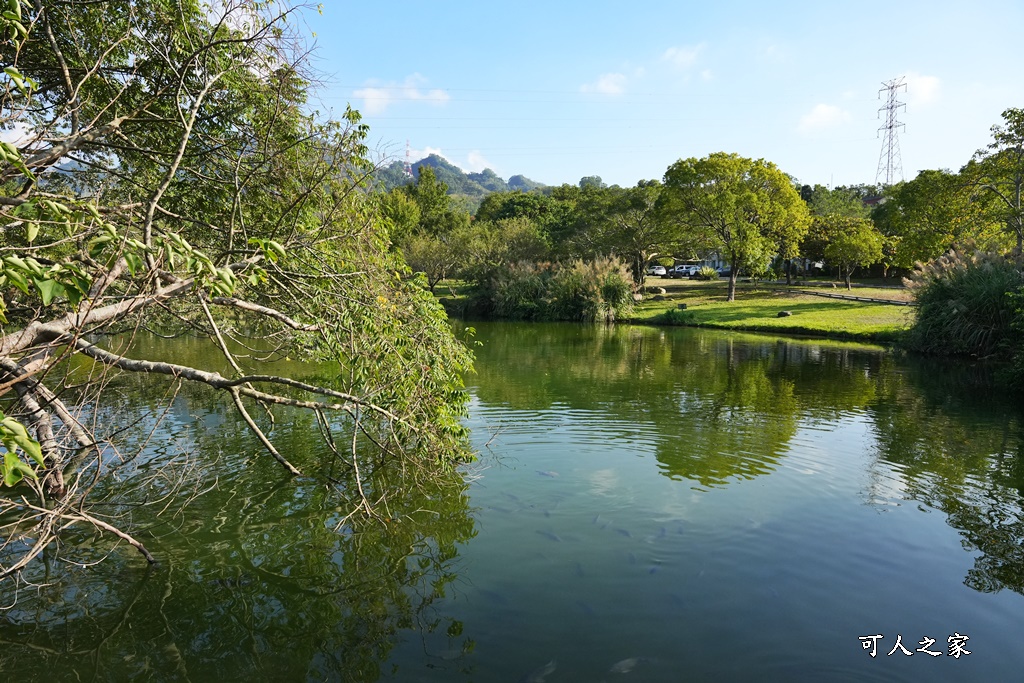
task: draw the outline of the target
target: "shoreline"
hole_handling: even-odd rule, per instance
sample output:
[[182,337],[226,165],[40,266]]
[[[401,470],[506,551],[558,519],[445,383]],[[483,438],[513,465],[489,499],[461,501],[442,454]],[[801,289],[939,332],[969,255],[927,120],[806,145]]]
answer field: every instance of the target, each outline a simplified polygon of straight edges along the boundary
[[[648,278],[644,287],[645,298],[635,305],[631,314],[613,321],[617,323],[671,327],[692,327],[873,343],[894,344],[911,325],[915,308],[911,297],[905,288],[856,285],[852,292],[828,282],[802,283],[790,286],[774,282],[738,281],[735,302],[726,302],[727,282],[659,279]],[[466,290],[460,286],[457,294],[454,287],[446,288],[454,296],[442,295],[440,286],[437,297],[452,317],[465,318]]]

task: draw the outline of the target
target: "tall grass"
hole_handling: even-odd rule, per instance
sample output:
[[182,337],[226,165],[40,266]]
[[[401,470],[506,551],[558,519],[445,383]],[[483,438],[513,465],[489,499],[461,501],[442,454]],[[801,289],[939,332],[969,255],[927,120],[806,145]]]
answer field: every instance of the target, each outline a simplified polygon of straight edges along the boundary
[[568,263],[550,264],[516,263],[499,269],[493,276],[487,287],[480,288],[476,294],[480,301],[476,309],[498,318],[517,320],[546,320],[611,321],[627,316],[631,312],[633,304],[633,281],[625,265],[615,257],[602,257],[589,261],[576,260]]
[[916,321],[906,336],[909,347],[922,352],[946,355],[965,355],[977,357],[1010,357],[1018,353],[1020,348],[1020,305],[1015,305],[1014,294],[1024,291],[1024,260],[1019,256],[1006,256],[990,252],[954,250],[927,264],[919,264],[912,275],[904,281],[918,302]]
[[519,262],[496,270],[489,288],[479,293],[489,300],[489,310],[494,317],[513,320],[533,320],[546,318],[547,312],[547,291],[552,275],[552,264],[538,264],[526,262]]

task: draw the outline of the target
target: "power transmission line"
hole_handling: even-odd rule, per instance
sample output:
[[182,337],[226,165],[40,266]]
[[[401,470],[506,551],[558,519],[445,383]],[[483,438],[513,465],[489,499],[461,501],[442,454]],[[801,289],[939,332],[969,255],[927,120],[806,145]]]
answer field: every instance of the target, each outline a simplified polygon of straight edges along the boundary
[[886,112],[885,123],[878,130],[879,134],[885,131],[876,177],[876,183],[884,176],[884,185],[890,185],[896,177],[903,178],[901,157],[898,138],[899,128],[906,125],[897,120],[897,113],[900,107],[906,108],[906,104],[897,100],[897,94],[900,89],[906,89],[905,76],[883,83],[883,88],[879,90],[879,99],[882,92],[887,92],[887,104],[879,109],[879,113]]

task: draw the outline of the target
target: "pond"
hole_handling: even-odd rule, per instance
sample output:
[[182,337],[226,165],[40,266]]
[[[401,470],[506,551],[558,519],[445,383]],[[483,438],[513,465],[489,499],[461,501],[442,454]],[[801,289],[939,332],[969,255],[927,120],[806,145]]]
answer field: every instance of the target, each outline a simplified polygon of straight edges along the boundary
[[[965,681],[1018,679],[1024,660],[1019,640],[1024,631],[1024,409],[990,385],[982,367],[907,358],[878,347],[678,328],[488,323],[476,325],[477,372],[467,378],[478,463],[386,504],[392,523],[341,524],[344,511],[321,481],[284,479],[217,396],[181,391],[147,445],[138,471],[176,456],[191,466],[192,478],[167,493],[190,504],[139,521],[161,565],[151,570],[129,549],[87,544],[72,564],[55,550],[29,578],[43,587],[19,591],[17,604],[0,614],[0,668],[10,680],[74,680],[615,681],[746,680],[769,681]],[[298,420],[279,426],[277,437],[290,454],[317,450],[315,429]],[[160,407],[168,389],[134,378],[121,387],[135,411]],[[156,342],[166,354],[183,354],[182,343]]]

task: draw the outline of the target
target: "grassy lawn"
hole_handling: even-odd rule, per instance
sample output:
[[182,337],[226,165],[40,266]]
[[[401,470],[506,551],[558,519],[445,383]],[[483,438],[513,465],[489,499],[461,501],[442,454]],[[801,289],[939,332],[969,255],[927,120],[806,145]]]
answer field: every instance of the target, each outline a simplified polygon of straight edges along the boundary
[[[910,294],[903,288],[856,285],[850,292],[840,283],[835,286],[828,281],[808,282],[789,288],[784,285],[738,282],[735,302],[727,303],[727,280],[707,282],[649,277],[645,286],[665,288],[664,300],[654,301],[651,295],[635,307],[633,314],[626,322],[650,324],[679,324],[728,329],[799,334],[866,341],[892,341],[911,324],[913,307],[828,298],[802,293],[806,291],[898,301],[910,301]],[[450,301],[464,301],[471,288],[467,282],[446,279],[435,288],[435,296]],[[671,322],[662,319],[667,311],[678,311],[676,320]],[[777,313],[784,310],[791,312],[792,316],[780,318]],[[684,312],[678,308],[684,302],[687,307]]]
[[[654,301],[649,298],[637,306],[630,321],[641,323],[666,323],[662,318],[668,310],[677,310],[677,323],[717,328],[767,331],[882,341],[895,339],[912,321],[913,307],[825,298],[802,293],[798,287],[789,288],[773,285],[738,283],[735,302],[727,302],[727,281],[705,282],[648,278],[647,287],[664,287],[666,300]],[[909,300],[909,295],[902,289],[870,287],[857,287],[852,291],[826,286],[826,293],[902,301]],[[778,317],[779,311],[790,311],[792,316]],[[686,311],[679,311],[678,305],[686,303]]]

